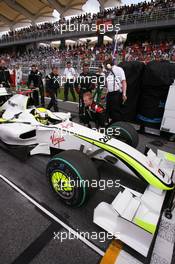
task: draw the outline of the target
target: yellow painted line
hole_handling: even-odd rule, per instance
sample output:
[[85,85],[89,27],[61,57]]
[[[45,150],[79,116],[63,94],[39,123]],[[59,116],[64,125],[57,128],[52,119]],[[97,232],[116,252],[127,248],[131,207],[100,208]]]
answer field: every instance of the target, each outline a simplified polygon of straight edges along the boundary
[[114,264],[121,251],[123,246],[122,247],[122,243],[118,240],[113,240],[111,244],[109,246],[105,254],[101,260],[100,264]]

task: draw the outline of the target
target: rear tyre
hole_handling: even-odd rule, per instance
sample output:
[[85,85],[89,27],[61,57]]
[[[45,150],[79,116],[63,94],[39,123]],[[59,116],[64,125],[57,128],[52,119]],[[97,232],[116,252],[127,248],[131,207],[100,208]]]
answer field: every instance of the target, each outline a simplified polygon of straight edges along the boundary
[[98,171],[95,165],[91,159],[85,154],[77,150],[68,150],[60,153],[54,156],[49,162],[47,166],[46,173],[49,184],[52,190],[58,199],[59,199],[67,205],[74,207],[79,207],[83,205],[88,198],[88,197],[92,192],[92,184],[95,180],[97,185],[99,179],[98,175]]
[[138,146],[139,139],[138,134],[134,127],[131,125],[125,122],[115,122],[108,127],[106,131],[107,131],[106,134],[124,142],[131,146],[135,148]]

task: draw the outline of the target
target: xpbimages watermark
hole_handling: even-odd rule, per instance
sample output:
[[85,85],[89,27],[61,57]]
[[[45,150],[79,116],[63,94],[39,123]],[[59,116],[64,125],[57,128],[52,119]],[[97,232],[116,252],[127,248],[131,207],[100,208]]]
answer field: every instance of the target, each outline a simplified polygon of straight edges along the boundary
[[86,188],[97,189],[98,187],[98,190],[103,191],[107,189],[114,188],[120,188],[120,180],[118,179],[114,180],[110,179],[104,180],[106,179],[94,180],[96,179],[88,180],[83,180],[79,181],[79,180],[70,179],[67,181],[60,181],[59,186],[56,184],[55,189],[56,187],[56,185],[59,189],[59,191],[62,190],[60,191],[70,190],[76,188],[81,188],[81,187]]
[[66,240],[75,240],[80,238],[81,237],[85,238],[85,239],[93,241],[97,240],[102,243],[108,240],[110,240],[114,237],[118,239],[120,239],[120,234],[121,233],[117,232],[114,234],[109,233],[104,231],[98,232],[93,231],[91,232],[80,231],[80,233],[78,229],[77,228],[77,232],[73,233],[69,231],[58,232],[54,232],[53,235],[54,240],[59,240],[61,243],[65,241]]
[[80,75],[75,77],[75,76],[70,79],[67,77],[63,75],[61,75],[57,77],[57,82],[58,80],[60,84],[62,87],[65,83],[69,82],[70,84],[83,83],[95,84],[104,85],[105,80],[105,76],[99,76],[97,77],[96,75],[90,76],[87,75],[87,76]]
[[112,75],[106,76],[107,75],[95,76],[97,75],[87,76],[89,75],[84,76],[82,75],[74,76],[70,79],[67,77],[63,75],[59,75],[57,78],[57,80],[61,86],[65,85],[66,83],[73,84],[86,83],[91,84],[98,85],[102,87],[104,86],[107,81],[109,84],[113,84],[115,80],[115,83],[120,86],[120,76],[114,75],[116,76]]
[[[95,127],[88,131],[89,135],[89,136],[94,135],[94,131],[99,132],[101,137],[99,139],[100,141],[105,143],[113,137],[113,136],[118,137],[121,135],[121,131],[120,127],[112,127],[104,128],[106,127],[95,128]],[[64,137],[68,135],[71,136],[73,135],[76,136],[83,134],[83,130],[79,129],[78,131],[72,130],[71,131],[71,127],[73,127],[73,122],[72,124],[71,122],[64,126],[65,127],[60,128],[59,133],[60,137]]]
[[90,32],[92,31],[97,32],[100,34],[104,34],[108,32],[118,32],[120,29],[119,24],[112,25],[114,24],[110,23],[98,23],[100,24],[92,23],[71,23],[69,20],[67,23],[57,24],[54,25],[54,31],[61,33],[61,35],[67,32]]

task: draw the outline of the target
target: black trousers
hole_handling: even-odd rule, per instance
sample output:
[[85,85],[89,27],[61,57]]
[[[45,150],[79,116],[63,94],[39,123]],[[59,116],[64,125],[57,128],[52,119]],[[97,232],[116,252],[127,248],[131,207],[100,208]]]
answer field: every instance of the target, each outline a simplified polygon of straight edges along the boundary
[[88,92],[88,90],[82,89],[80,89],[79,98],[79,118],[80,122],[85,123],[86,123],[86,116],[85,118],[86,114],[86,111],[84,102],[83,97],[84,93]]
[[80,91],[79,96],[79,114],[80,116],[84,114],[85,112],[85,107],[83,97],[84,92],[82,91]]
[[39,99],[39,95],[40,93],[41,101],[41,105],[44,106],[45,104],[44,91],[44,87],[39,87],[39,92],[38,89],[34,89],[33,92],[33,103],[36,107],[37,106],[40,104]]
[[85,122],[83,123],[87,124],[91,121],[93,121],[95,123],[96,127],[97,128],[101,127],[105,127],[106,115],[105,111],[100,113],[95,112],[85,108]]
[[122,93],[119,91],[115,91],[113,92],[108,92],[106,100],[106,109],[107,117],[111,119],[112,119],[112,123],[114,122],[121,121],[122,119],[121,109],[122,103]]
[[47,109],[49,109],[49,110],[53,107],[55,112],[58,112],[59,110],[56,97],[57,97],[57,92],[54,92],[48,91],[49,96],[51,99],[48,105]]
[[64,86],[64,100],[68,101],[66,100],[68,100],[69,88],[71,93],[71,94],[74,101],[76,101],[76,98],[74,90],[74,85],[71,81],[71,83],[67,81]]
[[39,87],[39,89],[41,100],[41,104],[44,108],[45,104],[44,91],[44,87]]
[[39,106],[39,93],[38,89],[33,89],[32,96],[32,102],[35,106]]

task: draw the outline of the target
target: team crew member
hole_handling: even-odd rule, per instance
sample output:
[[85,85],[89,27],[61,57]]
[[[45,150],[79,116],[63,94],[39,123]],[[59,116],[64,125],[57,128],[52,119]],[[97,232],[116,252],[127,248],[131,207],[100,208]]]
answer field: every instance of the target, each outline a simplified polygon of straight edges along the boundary
[[10,77],[10,73],[6,66],[5,66],[6,64],[4,60],[2,58],[0,61],[0,83],[3,87],[10,88],[11,79]]
[[85,108],[84,101],[83,97],[85,93],[89,92],[92,93],[92,91],[95,87],[95,82],[93,81],[93,77],[94,77],[89,71],[89,66],[86,62],[83,66],[83,70],[80,74],[76,80],[75,85],[75,87],[79,95],[79,114],[80,122],[86,123],[85,116]]
[[93,97],[93,101],[98,104],[100,103],[101,104],[103,99],[105,98],[104,93],[106,96],[105,81],[105,73],[103,71],[103,67],[101,64],[98,68],[98,70],[96,74],[97,78],[97,86]]
[[53,66],[52,71],[49,75],[46,76],[46,91],[48,95],[49,95],[51,99],[48,106],[48,109],[51,109],[53,107],[55,112],[57,112],[59,111],[57,103],[57,93],[60,88],[60,80],[59,71],[58,67],[54,67]]
[[106,63],[107,74],[106,79],[107,92],[106,109],[107,115],[111,120],[112,123],[118,121],[122,119],[120,108],[121,109],[122,102],[123,104],[127,99],[126,92],[127,90],[127,86],[125,74],[122,68],[115,65],[110,65],[113,63]]
[[15,68],[15,84],[16,88],[21,84],[22,78],[22,71],[18,63]]
[[63,74],[66,81],[64,87],[64,101],[67,101],[68,100],[69,88],[72,95],[74,103],[76,100],[76,98],[74,90],[74,85],[76,74],[76,73],[73,67],[71,67],[71,62],[67,62],[67,67],[65,69]]
[[95,122],[96,128],[103,127],[105,127],[105,112],[104,108],[101,104],[94,101],[93,99],[94,99],[91,93],[90,92],[86,92],[88,93],[85,93],[83,99],[84,99],[85,109],[85,113],[88,126],[91,127],[90,123],[88,122],[92,121]]
[[28,77],[27,85],[30,89],[30,87],[35,90],[33,92],[34,105],[39,105],[39,97],[37,88],[39,88],[39,90],[41,98],[41,105],[43,106],[45,105],[44,94],[44,88],[42,78],[42,76],[41,72],[39,72],[36,66],[37,65],[32,65],[31,70]]
[[103,67],[104,66],[100,65],[96,74],[97,79],[96,77],[97,82],[96,83],[96,88],[93,96],[91,92],[88,92],[84,93],[83,98],[83,99],[85,106],[85,118],[89,127],[91,127],[90,123],[87,122],[90,121],[88,122],[92,121],[95,122],[96,128],[102,127],[106,126],[105,125],[106,118],[105,111],[103,104],[103,101],[105,97],[104,95],[105,89],[105,75],[103,71]]

